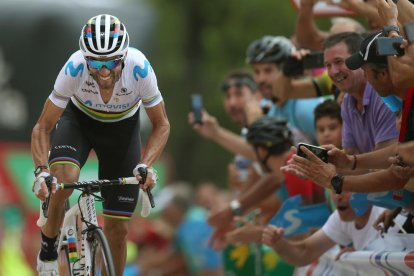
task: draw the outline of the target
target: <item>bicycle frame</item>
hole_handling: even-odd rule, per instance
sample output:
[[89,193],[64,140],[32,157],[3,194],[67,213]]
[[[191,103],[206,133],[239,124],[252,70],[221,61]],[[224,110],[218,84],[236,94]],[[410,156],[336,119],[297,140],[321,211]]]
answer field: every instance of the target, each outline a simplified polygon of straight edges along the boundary
[[[89,233],[94,233],[97,228],[100,228],[98,224],[95,203],[95,189],[105,186],[132,184],[139,184],[135,177],[129,177],[112,180],[83,181],[71,183],[60,183],[56,184],[56,190],[73,189],[81,189],[82,193],[77,203],[65,212],[62,226],[60,232],[57,251],[59,252],[67,246],[68,263],[72,275],[91,275],[93,269],[91,251],[89,247]],[[149,188],[145,193],[139,193],[143,204],[143,209],[141,213],[144,217],[148,215],[150,206],[154,207],[154,200]],[[47,217],[48,204],[50,199],[51,191],[51,184],[49,181],[48,186],[50,194],[46,201],[41,204],[40,217],[37,224],[40,228],[46,223]],[[76,248],[77,256],[74,256],[70,249]],[[81,223],[77,223],[80,217]],[[80,239],[77,235],[81,235]],[[112,257],[110,262],[112,265]],[[144,176],[141,174],[144,180]],[[78,246],[78,240],[80,243]]]
[[[71,207],[65,214],[64,220],[61,229],[58,246],[58,253],[62,249],[64,245],[68,245],[68,239],[64,240],[65,237],[74,237],[76,241],[80,241],[79,247],[77,249],[77,260],[74,262],[68,262],[73,275],[75,271],[82,274],[79,275],[90,275],[91,271],[91,259],[89,247],[87,240],[88,232],[96,227],[99,227],[96,213],[94,196],[86,194],[83,194],[78,204]],[[77,221],[80,216],[82,222],[79,230]],[[78,239],[78,234],[80,234],[82,238]],[[68,232],[73,231],[73,234]]]

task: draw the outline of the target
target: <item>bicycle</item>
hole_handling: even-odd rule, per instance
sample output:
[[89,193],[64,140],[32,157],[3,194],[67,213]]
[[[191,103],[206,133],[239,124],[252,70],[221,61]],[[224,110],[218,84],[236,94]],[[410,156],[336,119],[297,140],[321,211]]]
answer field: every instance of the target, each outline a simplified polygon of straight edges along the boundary
[[[140,182],[134,177],[129,177],[109,180],[82,181],[70,183],[60,183],[56,184],[56,190],[75,189],[82,191],[78,199],[78,204],[70,208],[68,200],[65,204],[66,211],[59,235],[58,250],[59,275],[115,275],[114,267],[112,257],[107,240],[101,228],[98,223],[95,205],[95,198],[102,200],[104,199],[95,194],[104,186],[134,184],[140,184],[145,183],[146,175],[147,171],[144,169],[139,171],[142,178]],[[153,197],[149,188],[144,193],[140,193],[140,197],[143,207],[141,214],[146,217],[149,213],[150,207],[154,208],[155,206]],[[51,194],[52,185],[50,179],[46,181],[49,191],[49,197],[41,205],[40,217],[37,224],[41,228],[46,222],[49,202]]]

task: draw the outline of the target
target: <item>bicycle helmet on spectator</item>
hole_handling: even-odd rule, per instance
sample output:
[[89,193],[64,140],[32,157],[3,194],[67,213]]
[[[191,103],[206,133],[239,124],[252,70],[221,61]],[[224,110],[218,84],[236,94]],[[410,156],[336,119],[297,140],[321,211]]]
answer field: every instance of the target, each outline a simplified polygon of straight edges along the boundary
[[265,36],[252,42],[248,47],[246,53],[246,62],[250,64],[255,63],[266,63],[271,62],[280,63],[286,60],[292,53],[294,47],[290,40],[282,36]]
[[290,130],[287,125],[287,121],[285,119],[263,116],[251,124],[248,131],[247,138],[248,143],[249,143],[255,147],[261,146],[266,148],[269,150],[269,154],[277,155],[286,151],[292,146],[292,134]]
[[81,50],[85,58],[107,58],[119,56],[124,57],[127,51],[129,44],[129,36],[123,23],[121,23],[119,19],[114,16],[106,14],[102,14],[91,18],[82,29],[79,44]]

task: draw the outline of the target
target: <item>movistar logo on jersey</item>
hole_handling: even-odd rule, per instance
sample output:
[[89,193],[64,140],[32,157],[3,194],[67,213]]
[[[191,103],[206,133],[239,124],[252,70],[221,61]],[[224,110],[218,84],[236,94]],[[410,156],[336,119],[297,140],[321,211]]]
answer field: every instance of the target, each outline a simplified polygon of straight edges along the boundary
[[92,101],[88,100],[83,103],[88,106],[92,106]]
[[100,103],[96,104],[95,105],[96,108],[100,108],[117,109],[127,109],[130,105],[129,103],[123,104],[98,104]]
[[138,76],[142,78],[145,78],[148,74],[148,72],[151,66],[147,60],[145,60],[144,63],[144,68],[139,67],[141,66],[136,65],[133,70],[133,75],[136,80],[137,82],[138,80]]
[[68,69],[72,77],[76,77],[79,73],[79,71],[81,76],[82,74],[84,69],[84,65],[83,63],[79,64],[76,68],[75,66],[74,68],[73,61],[69,61],[71,62],[68,62],[65,68],[65,74],[68,75]]

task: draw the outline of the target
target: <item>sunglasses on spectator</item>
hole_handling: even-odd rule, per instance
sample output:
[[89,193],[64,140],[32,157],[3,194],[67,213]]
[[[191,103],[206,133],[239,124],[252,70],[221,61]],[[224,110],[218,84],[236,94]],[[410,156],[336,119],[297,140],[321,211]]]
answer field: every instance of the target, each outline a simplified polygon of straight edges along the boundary
[[226,81],[222,83],[221,88],[222,91],[224,92],[228,91],[231,87],[235,87],[239,89],[245,86],[249,87],[251,90],[255,91],[257,88],[256,84],[252,81],[248,79],[244,78],[240,79],[231,79]]
[[111,60],[101,61],[103,60],[96,60],[92,59],[88,58],[90,59],[86,59],[87,63],[88,66],[93,69],[99,70],[103,67],[105,66],[108,70],[111,70],[115,68],[120,64],[122,63],[123,59],[124,58],[119,58]]

